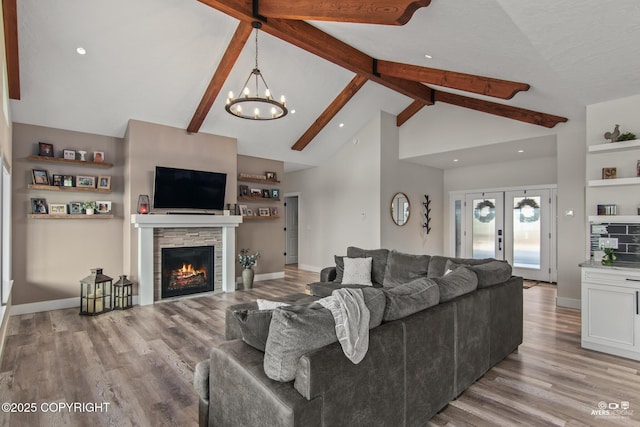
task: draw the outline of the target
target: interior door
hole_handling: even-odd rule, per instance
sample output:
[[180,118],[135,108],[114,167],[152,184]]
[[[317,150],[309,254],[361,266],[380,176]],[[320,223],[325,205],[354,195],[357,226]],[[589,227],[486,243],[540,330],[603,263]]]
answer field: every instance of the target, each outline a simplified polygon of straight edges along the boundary
[[502,192],[489,192],[485,193],[480,193],[466,194],[465,200],[466,220],[466,251],[468,257],[477,258],[489,258],[504,259],[504,239],[503,218],[504,208],[503,206],[504,196]]
[[552,216],[551,207],[550,190],[546,189],[537,190],[505,191],[505,205],[506,209],[505,218],[505,258],[513,267],[513,274],[527,279],[552,282],[550,261],[551,227]]
[[293,264],[298,263],[298,196],[292,196],[290,197],[285,197],[285,239],[286,245],[285,252],[286,250],[285,264]]

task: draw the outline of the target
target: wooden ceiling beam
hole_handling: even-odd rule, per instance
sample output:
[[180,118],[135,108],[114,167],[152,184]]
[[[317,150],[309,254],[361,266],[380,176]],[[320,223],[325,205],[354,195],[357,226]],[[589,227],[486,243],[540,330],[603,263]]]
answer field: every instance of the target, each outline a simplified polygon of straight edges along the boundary
[[8,94],[10,99],[19,100],[21,96],[20,89],[19,55],[18,44],[18,32],[17,9],[17,0],[2,0],[3,17],[4,25],[5,50],[7,66]]
[[253,29],[250,23],[242,21],[241,20],[215,72],[201,100],[187,129],[188,132],[193,133],[198,132],[210,110],[214,102],[222,89],[222,87],[236,62]]
[[393,25],[403,25],[407,23],[418,9],[429,5],[432,0],[345,0],[338,2],[333,1],[301,0],[294,1],[288,0],[260,0],[258,4],[258,13],[269,18],[277,18],[299,20],[313,20]]
[[568,121],[567,118],[534,111],[512,106],[463,96],[446,92],[436,90],[434,96],[435,102],[442,102],[499,116],[545,127],[552,128],[559,123]]
[[396,119],[396,123],[397,127],[401,126],[418,112],[426,105],[419,101],[415,101],[406,108],[401,113],[397,115]]
[[360,75],[356,75],[334,100],[315,121],[291,148],[292,150],[301,151],[305,148],[336,115],[363,86],[369,80],[365,77]]
[[505,99],[510,99],[517,93],[521,91],[526,91],[531,87],[528,84],[463,73],[394,62],[382,60],[377,60],[377,70],[381,75],[401,78],[413,81],[436,85],[484,95]]

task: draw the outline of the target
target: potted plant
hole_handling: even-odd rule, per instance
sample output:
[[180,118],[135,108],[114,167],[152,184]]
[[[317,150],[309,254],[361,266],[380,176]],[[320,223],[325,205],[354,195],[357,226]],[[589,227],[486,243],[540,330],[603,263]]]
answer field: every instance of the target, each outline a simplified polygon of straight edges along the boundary
[[243,268],[242,274],[243,286],[244,289],[249,289],[252,287],[254,278],[254,272],[252,268],[256,263],[258,258],[260,257],[260,251],[253,254],[249,254],[249,249],[241,249],[238,255],[238,260],[240,264]]
[[87,201],[82,203],[82,207],[87,215],[93,215],[97,206],[96,202],[92,201]]
[[617,258],[614,252],[614,249],[610,248],[605,248],[604,251],[605,255],[602,260],[602,264],[605,265],[612,265],[613,263]]

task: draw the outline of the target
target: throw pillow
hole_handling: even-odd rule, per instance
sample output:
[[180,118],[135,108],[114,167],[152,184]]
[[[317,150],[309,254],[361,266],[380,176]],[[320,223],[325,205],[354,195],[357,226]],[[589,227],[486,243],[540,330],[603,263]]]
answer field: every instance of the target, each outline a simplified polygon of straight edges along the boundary
[[344,270],[344,261],[343,263],[344,256],[342,256],[334,255],[334,259],[336,264],[336,276],[334,280],[334,282],[342,282]]
[[448,301],[460,296],[471,292],[477,289],[478,283],[478,279],[475,273],[467,267],[461,266],[447,275],[439,278],[430,279],[436,282],[439,288],[440,299],[440,303]]
[[391,287],[400,285],[411,281],[420,277],[426,277],[428,272],[430,257],[429,255],[415,255],[399,252],[395,250],[391,250],[388,255],[383,283],[383,287]]
[[265,351],[266,344],[268,337],[273,310],[248,310],[237,310],[233,311],[233,315],[237,320],[240,327],[243,341],[247,344],[263,352]]
[[[495,285],[507,281],[512,275],[512,267],[507,261],[502,261],[494,260],[483,264],[469,265],[466,266],[476,274],[478,279],[478,288],[483,288]],[[446,268],[450,270],[454,270],[466,264],[455,263],[449,259],[446,264]]]
[[383,317],[383,321],[390,321],[400,319],[430,307],[439,304],[440,296],[439,286],[432,280],[425,277],[420,277],[410,282],[390,288],[382,288],[386,298],[386,305]]
[[354,284],[372,286],[371,276],[372,258],[350,258],[346,257],[343,259],[344,263],[344,272],[342,282],[343,285],[350,284]]
[[347,256],[351,258],[364,258],[369,257],[373,258],[372,265],[372,273],[371,271],[373,285],[377,287],[382,287],[383,285],[387,259],[389,253],[389,249],[375,249],[369,250],[356,247],[347,247]]

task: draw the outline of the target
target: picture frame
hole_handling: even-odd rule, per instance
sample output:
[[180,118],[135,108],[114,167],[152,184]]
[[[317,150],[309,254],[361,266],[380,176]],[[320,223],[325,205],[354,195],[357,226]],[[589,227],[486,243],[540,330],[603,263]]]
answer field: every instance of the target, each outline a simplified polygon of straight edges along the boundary
[[262,192],[262,198],[271,198],[271,193],[269,189],[263,189]]
[[280,190],[278,189],[272,189],[271,192],[271,198],[274,199],[279,199],[280,197]]
[[250,191],[250,196],[253,197],[262,197],[262,190],[260,189],[255,188],[251,188]]
[[250,208],[246,208],[246,216],[254,216],[254,213],[252,209]]
[[97,185],[97,189],[110,190],[111,188],[111,176],[98,176]]
[[103,163],[105,160],[104,152],[100,151],[94,151],[93,154],[93,162],[96,163]]
[[245,185],[240,185],[239,188],[239,195],[242,197],[249,197],[250,193],[249,188],[249,186]]
[[602,168],[602,179],[616,179],[617,177],[617,168],[613,167],[604,167],[606,168]]
[[32,183],[36,185],[50,185],[50,182],[47,170],[32,169]]
[[53,144],[43,142],[39,142],[39,153],[38,155],[42,157],[54,157],[54,149]]
[[82,202],[70,202],[69,205],[69,214],[82,214]]
[[265,172],[266,180],[274,181],[277,181],[277,176],[276,172],[268,171]]
[[63,186],[63,175],[54,174],[52,177],[51,184],[51,185],[60,187]]
[[46,199],[42,198],[31,198],[32,213],[35,214],[48,214],[48,207]]
[[248,216],[248,206],[246,205],[240,204],[239,207],[239,211],[240,215],[244,216]]
[[112,209],[112,202],[110,201],[96,201],[97,208],[96,209],[96,213],[99,214],[110,214]]
[[270,216],[270,212],[269,208],[258,208],[259,216],[263,217],[268,216]]
[[74,187],[75,181],[74,176],[66,175],[63,176],[62,185],[64,187]]
[[75,150],[71,150],[65,149],[63,151],[63,158],[67,160],[75,160],[76,156],[76,154]]
[[78,175],[80,176],[76,176],[76,187],[79,188],[95,188],[96,184],[94,176],[82,176]]
[[278,210],[278,208],[276,207],[271,207],[270,210],[270,215],[273,216],[277,216],[279,215]]
[[49,205],[49,213],[52,214],[67,214],[67,205],[65,204],[53,204],[53,203]]

